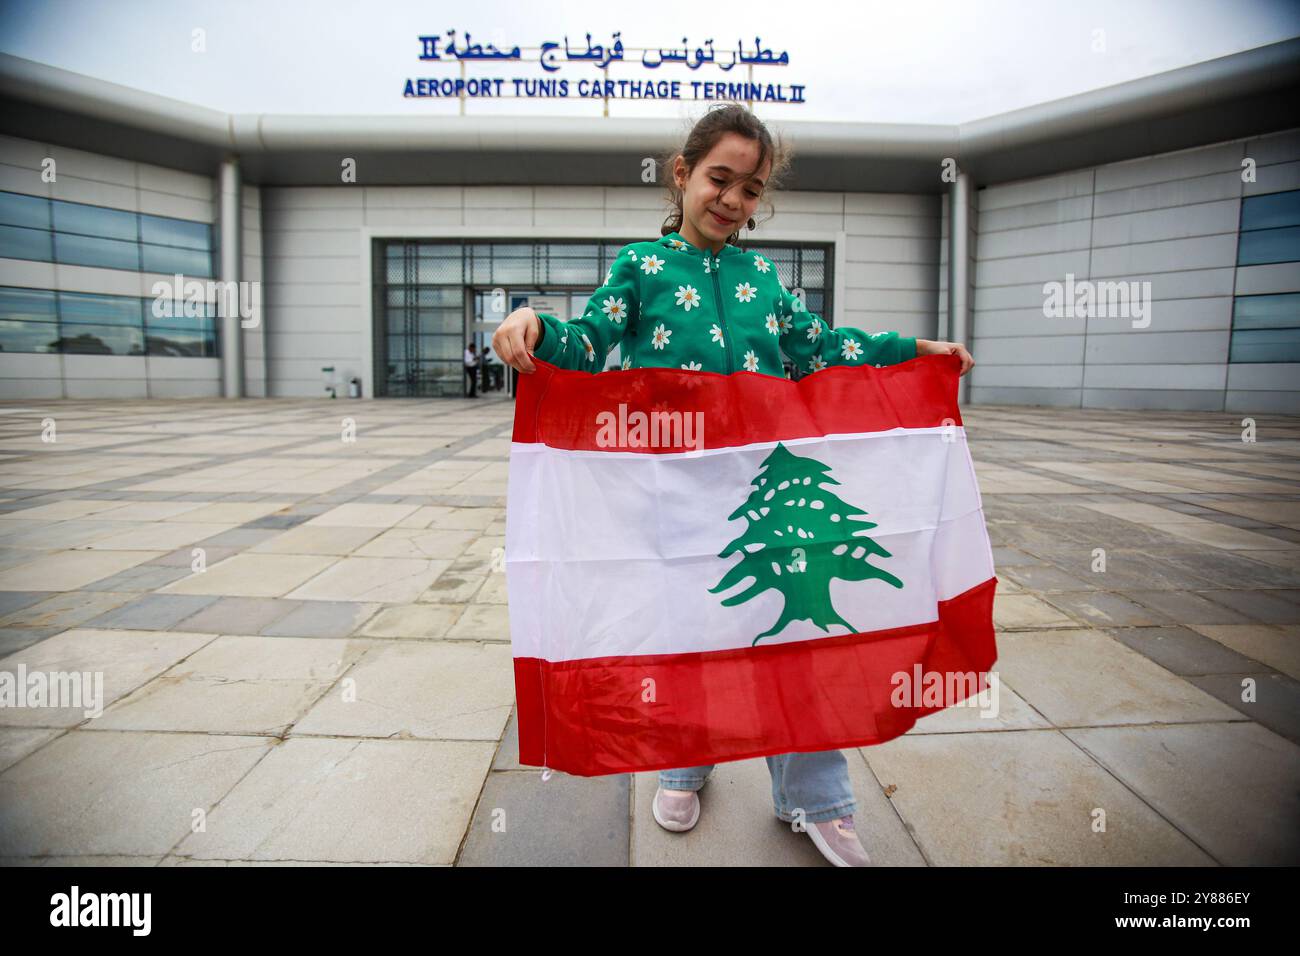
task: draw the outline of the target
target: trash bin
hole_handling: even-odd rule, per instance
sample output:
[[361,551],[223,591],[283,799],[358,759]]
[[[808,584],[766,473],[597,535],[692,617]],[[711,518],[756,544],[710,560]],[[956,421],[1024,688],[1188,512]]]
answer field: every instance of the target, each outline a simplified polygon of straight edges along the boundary
[[349,382],[349,394],[350,398],[360,398],[362,394],[361,380],[357,377],[352,377]]

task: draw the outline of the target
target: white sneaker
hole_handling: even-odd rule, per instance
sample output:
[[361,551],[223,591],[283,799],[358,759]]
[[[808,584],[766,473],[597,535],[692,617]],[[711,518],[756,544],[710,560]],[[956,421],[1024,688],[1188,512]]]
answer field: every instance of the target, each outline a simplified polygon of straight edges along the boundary
[[852,815],[829,821],[814,823],[807,827],[807,832],[821,853],[836,866],[871,866],[870,857],[857,836]]
[[697,823],[700,813],[700,802],[697,791],[665,789],[661,787],[656,791],[652,804],[653,815],[657,823],[665,829],[676,832],[688,831]]

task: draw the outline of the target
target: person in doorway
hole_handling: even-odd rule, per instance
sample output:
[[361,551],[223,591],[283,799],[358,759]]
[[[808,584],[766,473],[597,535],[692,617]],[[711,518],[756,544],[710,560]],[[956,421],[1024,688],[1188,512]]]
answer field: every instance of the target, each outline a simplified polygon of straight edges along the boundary
[[466,397],[472,398],[477,397],[477,384],[479,360],[476,351],[476,346],[472,342],[467,344],[464,354],[463,360],[467,381],[467,388]]
[[[961,376],[975,364],[964,344],[902,336],[896,331],[867,332],[853,327],[832,328],[776,279],[774,261],[736,246],[742,228],[756,229],[753,213],[765,191],[772,189],[790,163],[787,150],[743,103],[716,105],[695,123],[683,146],[665,158],[664,171],[673,207],[658,239],[629,243],[618,251],[601,288],[592,295],[583,315],[567,322],[524,306],[510,314],[494,334],[492,346],[506,364],[526,375],[535,371],[533,356],[562,368],[600,372],[615,345],[623,354],[621,369],[663,367],[723,375],[756,373],[784,377],[783,353],[802,373],[813,374],[832,365],[893,365],[924,355],[955,354],[961,359]],[[856,805],[845,753],[833,750],[767,755],[775,814],[785,822],[801,821],[820,852],[836,866],[865,866],[871,863],[853,824]],[[661,770],[652,806],[655,819],[665,829],[677,832],[693,829],[700,815],[699,793],[713,766]],[[765,288],[776,308],[739,308]],[[734,296],[721,294],[719,272],[732,281],[743,276]]]
[[504,367],[491,348],[485,346],[482,355],[483,385],[484,392],[495,391],[500,388],[500,377]]

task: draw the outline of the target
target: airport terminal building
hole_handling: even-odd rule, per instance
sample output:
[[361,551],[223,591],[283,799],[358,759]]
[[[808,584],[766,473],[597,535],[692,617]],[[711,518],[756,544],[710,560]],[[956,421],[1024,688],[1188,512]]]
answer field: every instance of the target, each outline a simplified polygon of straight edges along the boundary
[[[641,182],[644,159],[661,155],[685,134],[680,120],[555,117],[230,115],[9,56],[0,58],[0,399],[322,396],[355,380],[365,397],[460,396],[465,341],[488,342],[500,318],[522,303],[565,317],[579,314],[621,244],[657,237],[668,210],[664,185]],[[951,126],[808,122],[773,123],[796,151],[788,187],[774,197],[775,215],[744,241],[776,261],[786,287],[803,287],[808,307],[832,323],[967,343],[978,365],[963,381],[966,402],[1300,414],[1300,40],[1292,40],[1006,114]],[[246,315],[219,305],[207,281],[254,290]],[[159,309],[160,289],[170,289],[176,309]]]

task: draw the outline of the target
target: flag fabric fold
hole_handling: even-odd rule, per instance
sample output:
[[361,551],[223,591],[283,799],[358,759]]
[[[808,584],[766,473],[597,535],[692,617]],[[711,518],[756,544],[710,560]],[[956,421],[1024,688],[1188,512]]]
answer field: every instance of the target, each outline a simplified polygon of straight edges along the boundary
[[797,381],[744,371],[726,374],[655,367],[594,374],[565,370],[535,358],[537,372],[519,377],[508,479],[505,557],[521,763],[587,776],[703,765],[766,755],[878,744],[905,733],[921,718],[984,691],[996,654],[992,616],[996,580],[978,487],[957,402],[958,357],[935,354],[884,367],[831,366]]

